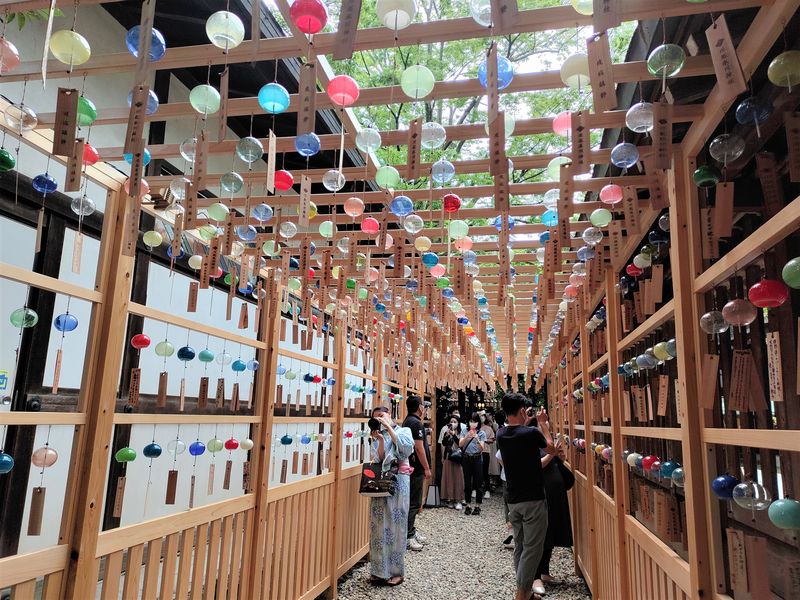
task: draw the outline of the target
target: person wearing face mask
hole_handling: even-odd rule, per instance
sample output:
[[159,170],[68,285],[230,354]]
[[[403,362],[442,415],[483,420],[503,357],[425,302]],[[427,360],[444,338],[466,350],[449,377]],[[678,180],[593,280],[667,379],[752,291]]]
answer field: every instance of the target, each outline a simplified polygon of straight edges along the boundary
[[490,459],[494,452],[495,432],[492,426],[492,420],[491,415],[481,410],[479,414],[481,424],[480,429],[486,436],[486,440],[484,444],[482,455],[482,478],[484,493],[484,499],[490,498],[490,482],[489,475]]
[[[462,467],[464,474],[465,515],[479,515],[481,511],[480,505],[482,504],[483,496],[482,466],[483,462],[482,455],[486,439],[486,434],[480,430],[480,418],[477,412],[471,415],[468,430],[462,433],[459,443],[462,453]],[[473,489],[476,493],[476,506],[474,510],[470,505]]]
[[[508,504],[509,520],[512,525],[515,545],[514,552],[514,565],[516,573],[516,588],[515,600],[529,600],[534,591],[533,587],[542,555],[548,524],[547,502],[542,471],[541,448],[549,454],[557,454],[548,429],[546,412],[540,408],[535,417],[540,427],[532,427],[532,409],[527,408],[527,397],[518,393],[506,393],[502,401],[502,407],[507,416],[508,425],[498,430],[496,438],[506,477],[505,497]],[[534,597],[539,598],[541,590],[537,590]]]
[[440,441],[443,461],[442,466],[442,474],[440,494],[443,503],[450,508],[461,510],[464,490],[464,477],[460,461],[462,457],[459,448],[459,438],[462,425],[456,416],[450,416],[446,422],[440,437]]
[[396,486],[394,495],[386,497],[374,497],[370,499],[370,582],[374,585],[383,585],[396,586],[404,581],[404,558],[407,547],[407,531],[410,489],[409,478],[411,471],[408,459],[414,449],[414,443],[410,429],[396,425],[392,420],[388,407],[376,407],[372,412],[372,417],[377,421],[375,430],[371,427],[371,462],[382,464],[382,471],[393,471],[396,477]]
[[460,412],[457,406],[451,406],[447,413],[447,416],[444,421],[444,425],[441,427],[437,442],[438,441],[439,445],[443,443],[443,439],[449,428],[449,421],[453,416],[459,424],[459,433],[465,430],[465,425],[460,422]]

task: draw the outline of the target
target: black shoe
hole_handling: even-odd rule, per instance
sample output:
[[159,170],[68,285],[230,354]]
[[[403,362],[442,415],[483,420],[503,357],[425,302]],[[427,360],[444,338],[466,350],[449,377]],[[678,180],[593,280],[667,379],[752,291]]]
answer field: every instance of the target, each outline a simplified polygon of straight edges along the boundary
[[470,506],[466,506],[464,509],[464,513],[465,515],[469,515],[473,514],[473,510]]
[[513,544],[513,535],[514,534],[510,535],[503,541],[503,545],[506,547],[511,547]]
[[481,511],[480,505],[472,511],[472,514],[476,516],[479,515],[480,515]]

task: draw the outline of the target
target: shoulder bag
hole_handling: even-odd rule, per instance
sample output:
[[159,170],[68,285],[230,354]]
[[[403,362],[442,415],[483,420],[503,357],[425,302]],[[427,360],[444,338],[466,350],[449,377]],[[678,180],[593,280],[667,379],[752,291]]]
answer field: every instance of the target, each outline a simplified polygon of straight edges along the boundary
[[359,490],[359,494],[370,497],[387,497],[394,496],[396,489],[396,477],[394,467],[388,471],[382,471],[382,463],[364,463],[362,466],[362,472]]

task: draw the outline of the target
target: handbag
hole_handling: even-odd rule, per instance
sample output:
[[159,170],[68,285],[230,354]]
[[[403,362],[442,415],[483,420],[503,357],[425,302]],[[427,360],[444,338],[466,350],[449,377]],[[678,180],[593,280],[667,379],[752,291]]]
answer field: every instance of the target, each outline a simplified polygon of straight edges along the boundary
[[457,463],[461,465],[463,458],[463,452],[455,441],[451,446],[447,459]]
[[575,479],[574,475],[570,469],[557,457],[555,457],[556,463],[559,471],[561,475],[564,482],[565,490],[569,491],[574,485]]
[[362,472],[359,490],[359,494],[370,497],[387,497],[394,496],[396,489],[396,474],[391,470],[383,472],[381,463],[364,463],[362,466]]

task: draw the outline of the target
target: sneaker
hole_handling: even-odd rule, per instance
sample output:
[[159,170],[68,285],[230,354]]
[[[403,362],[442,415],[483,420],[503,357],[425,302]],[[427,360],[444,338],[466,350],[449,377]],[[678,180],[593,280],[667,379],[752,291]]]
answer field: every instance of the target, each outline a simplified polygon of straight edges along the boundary
[[417,532],[416,532],[414,536],[414,539],[421,544],[425,545],[427,541],[427,537]]
[[457,510],[462,510],[462,504],[459,502],[457,502],[454,507],[456,511]]
[[472,514],[473,510],[470,506],[467,505],[464,509],[464,514],[466,515],[470,515]]
[[420,551],[423,549],[423,545],[414,538],[412,537],[407,540],[407,547],[409,550],[416,551]]
[[513,535],[509,535],[502,543],[504,547],[509,548],[513,548],[514,544],[514,540]]
[[491,495],[489,491],[485,491],[483,498],[486,499],[492,498],[491,497]]
[[476,516],[481,514],[481,510],[480,506],[477,506],[472,512],[472,514]]

